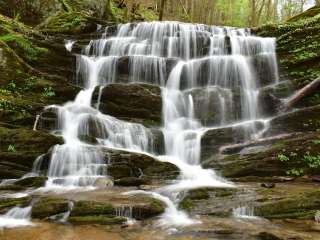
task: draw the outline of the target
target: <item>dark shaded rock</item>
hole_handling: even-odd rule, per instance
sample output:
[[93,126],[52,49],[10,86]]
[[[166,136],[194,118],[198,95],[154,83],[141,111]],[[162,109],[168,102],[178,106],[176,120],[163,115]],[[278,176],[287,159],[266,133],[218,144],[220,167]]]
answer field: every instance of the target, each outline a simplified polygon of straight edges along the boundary
[[[101,100],[99,110],[104,113],[118,118],[123,120],[127,120],[135,122],[142,123],[148,125],[155,123],[156,125],[160,125],[161,118],[162,106],[161,91],[159,87],[146,84],[111,84],[103,88],[101,95]],[[93,100],[92,102],[95,106],[97,103],[99,92],[99,88],[97,88],[93,95]]]
[[105,215],[96,215],[92,216],[70,216],[68,219],[68,221],[74,224],[85,224],[83,225],[91,224],[110,225],[118,224],[122,224],[126,222],[128,220],[124,217],[121,217]]
[[66,212],[69,210],[69,203],[68,201],[64,199],[54,198],[41,198],[33,205],[32,210],[32,217],[35,218],[44,219],[54,215]]
[[15,184],[15,185],[23,187],[31,187],[38,188],[44,186],[48,178],[47,177],[43,177],[39,176],[37,177],[32,177],[24,178],[13,183]]
[[31,171],[34,162],[37,157],[42,154],[46,153],[51,146],[62,143],[62,139],[46,133],[39,131],[33,131],[28,129],[20,128],[14,128],[10,129],[2,127],[0,127],[0,164],[1,168],[0,173],[0,178],[4,179],[9,178],[20,178],[25,174]]
[[116,179],[128,177],[134,177],[138,178],[143,177],[153,179],[171,179],[176,177],[179,173],[179,169],[174,165],[170,163],[166,162],[162,162],[155,159],[149,156],[142,154],[116,150],[106,150],[106,162],[109,164],[108,169],[108,174]]
[[262,129],[263,126],[262,123],[257,121],[256,123],[250,124],[237,125],[233,127],[228,127],[212,129],[208,130],[202,137],[201,142],[201,149],[202,147],[201,158],[204,163],[210,159],[215,159],[216,157],[215,155],[219,153],[221,147],[227,145],[238,143],[247,140],[254,129]]
[[268,232],[260,232],[257,236],[258,239],[261,240],[282,240],[282,238],[280,238],[273,234]]
[[148,182],[147,180],[143,178],[131,177],[123,177],[125,178],[118,179],[114,181],[114,184],[120,186],[138,186],[147,184]]

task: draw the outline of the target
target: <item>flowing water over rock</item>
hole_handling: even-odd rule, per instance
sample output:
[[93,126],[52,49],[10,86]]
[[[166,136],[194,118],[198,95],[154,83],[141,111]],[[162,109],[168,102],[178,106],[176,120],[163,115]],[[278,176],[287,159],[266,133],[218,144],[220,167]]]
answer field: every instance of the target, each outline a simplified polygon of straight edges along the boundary
[[[200,164],[201,160],[201,138],[209,129],[219,129],[243,125],[245,138],[250,139],[256,138],[265,128],[265,123],[259,110],[259,88],[278,81],[275,47],[275,40],[271,38],[263,38],[252,36],[250,30],[173,22],[145,22],[119,25],[113,37],[108,35],[108,28],[100,39],[93,40],[83,49],[82,54],[77,54],[77,72],[76,83],[84,88],[77,96],[75,100],[62,106],[48,106],[47,110],[55,112],[58,118],[52,131],[64,138],[65,144],[53,147],[47,173],[48,179],[44,190],[62,190],[92,188],[99,179],[107,177],[108,166],[103,159],[103,148],[112,148],[155,155],[160,161],[165,161],[175,164],[181,171],[179,179],[168,185],[150,192],[140,191],[129,194],[140,193],[146,194],[165,202],[167,208],[160,221],[161,225],[169,226],[199,223],[199,221],[190,219],[187,214],[177,209],[182,191],[202,187],[234,187],[234,185],[221,178],[212,169],[203,169]],[[152,131],[141,124],[127,122],[99,112],[99,104],[102,88],[100,88],[97,104],[93,104],[92,99],[96,87],[103,87],[113,83],[121,83],[128,84],[137,82],[157,85],[161,87],[162,105],[162,123],[159,127],[164,137],[164,154],[158,156],[154,148],[154,136]],[[88,136],[94,125],[95,131],[93,144],[83,140],[83,136]],[[71,52],[74,42],[70,40],[66,42],[66,49]],[[263,76],[260,72],[263,67]]]

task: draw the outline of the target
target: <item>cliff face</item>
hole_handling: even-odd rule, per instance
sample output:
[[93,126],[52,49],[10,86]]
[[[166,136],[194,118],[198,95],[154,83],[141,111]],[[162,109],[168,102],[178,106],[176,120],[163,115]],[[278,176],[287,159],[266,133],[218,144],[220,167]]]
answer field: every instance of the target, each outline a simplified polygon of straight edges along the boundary
[[[59,1],[39,1],[28,2],[41,2],[44,10],[39,11],[35,19],[28,20],[29,12],[20,20],[36,27],[32,27],[4,15],[0,15],[0,167],[0,179],[18,178],[29,172],[37,156],[48,153],[53,145],[62,143],[62,139],[49,134],[44,130],[32,131],[37,114],[44,118],[51,124],[55,117],[54,113],[43,113],[43,107],[52,104],[62,104],[75,98],[80,88],[72,84],[75,72],[75,57],[65,49],[64,39],[78,39],[75,48],[79,48],[90,40],[97,28],[97,24],[109,25],[112,32],[114,25],[111,20],[124,21],[128,19],[125,6],[113,4],[112,15],[106,17],[97,1],[67,1],[74,10],[65,12]],[[281,134],[288,134],[281,137],[259,142],[253,142],[225,150],[223,157],[217,156],[218,144],[237,144],[241,139],[241,129],[221,129],[217,132],[208,131],[203,137],[202,146],[204,150],[203,166],[220,170],[221,174],[236,181],[251,181],[255,183],[265,181],[275,182],[292,180],[291,176],[297,177],[307,174],[313,177],[319,170],[319,162],[320,96],[318,92],[307,98],[301,103],[301,107],[306,107],[295,112],[277,117],[271,121],[271,125],[264,137],[268,137]],[[302,87],[320,75],[320,21],[319,8],[315,8],[293,19],[289,22],[277,25],[266,25],[254,30],[260,36],[277,37],[279,63],[281,71],[281,82],[277,85],[265,89],[266,97],[270,93],[281,98],[289,96],[292,91]],[[160,91],[158,87],[143,84],[129,85],[114,84],[104,88],[101,97],[101,109],[120,119],[141,123],[147,126],[160,126],[161,102]],[[176,178],[179,170],[171,164],[160,163],[149,156],[118,151],[108,151],[107,155],[112,155],[114,162],[110,174],[116,178],[115,184],[122,186],[141,186],[151,184],[153,180],[160,182],[167,178]],[[259,189],[254,200],[258,206],[259,215],[271,218],[301,218],[312,219],[315,212],[319,207],[319,192],[309,188],[310,201],[297,215],[295,209],[303,205],[308,197],[302,189],[287,188],[285,185],[274,191],[267,189]],[[197,192],[190,192],[180,206],[192,212],[216,215],[231,214],[236,193],[202,189],[202,195]],[[73,222],[99,223],[108,221],[97,216],[97,211],[101,213],[101,205],[96,203],[80,202],[78,208],[92,209],[83,217],[74,213]],[[65,212],[68,202],[64,199],[53,200],[64,206],[61,210],[48,212],[46,204],[39,204],[33,214],[41,218],[49,216],[53,213]],[[151,199],[141,199],[146,206],[142,205],[135,207],[141,212],[140,208],[152,213],[145,216],[154,216],[164,211],[163,206],[156,201],[156,209]],[[153,19],[153,11],[131,14],[130,19],[134,20]],[[13,18],[12,12],[8,12],[3,3],[11,3],[15,1],[3,1],[0,6],[1,12]],[[284,189],[291,192],[282,196],[282,201],[274,208],[274,198],[282,194]],[[160,132],[157,143],[160,152],[163,147],[163,137]],[[222,207],[212,205],[218,198],[218,202],[233,202]],[[116,206],[109,206],[105,214],[113,213]],[[93,104],[98,99],[98,88],[94,95]],[[141,168],[145,173],[145,178],[139,178]],[[136,200],[121,199],[125,203],[132,203]],[[125,73],[128,63],[124,62],[122,70]],[[122,223],[123,219],[113,219],[115,223]],[[85,136],[87,141],[92,140],[92,136]],[[120,199],[114,198],[115,204]]]

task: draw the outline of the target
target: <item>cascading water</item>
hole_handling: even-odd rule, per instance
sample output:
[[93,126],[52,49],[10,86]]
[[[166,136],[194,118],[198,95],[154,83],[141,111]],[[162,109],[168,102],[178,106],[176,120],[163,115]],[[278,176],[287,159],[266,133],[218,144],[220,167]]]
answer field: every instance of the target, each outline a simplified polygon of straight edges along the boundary
[[5,214],[4,215],[0,215],[0,229],[4,227],[9,228],[19,227],[26,226],[31,226],[32,224],[30,220],[31,218],[31,206],[27,206],[29,207],[15,207],[10,210]]
[[[77,56],[77,84],[83,87],[74,101],[61,106],[50,106],[46,108],[57,112],[59,117],[55,132],[63,136],[66,144],[53,147],[49,168],[47,174],[49,178],[46,187],[72,188],[93,186],[97,179],[106,177],[103,151],[103,147],[124,149],[128,151],[142,152],[154,155],[151,131],[140,124],[126,122],[101,113],[98,106],[92,106],[91,100],[95,87],[107,85],[111,83],[125,83],[140,82],[158,85],[162,88],[163,112],[162,119],[163,123],[162,130],[165,142],[165,155],[158,156],[158,160],[171,162],[181,169],[181,177],[171,185],[160,188],[153,192],[143,192],[164,201],[168,207],[161,220],[162,225],[188,225],[196,222],[177,209],[180,191],[201,187],[232,187],[233,185],[218,177],[213,170],[202,168],[200,164],[201,152],[201,137],[209,128],[229,126],[245,123],[249,139],[257,136],[256,122],[260,117],[258,106],[259,87],[263,85],[258,76],[259,68],[264,67],[272,82],[278,81],[274,39],[256,37],[251,35],[249,30],[172,22],[151,22],[119,25],[115,36],[108,36],[108,28],[101,39],[91,41],[83,50],[82,54]],[[93,123],[96,127],[96,139],[99,144],[90,144],[83,142],[81,137],[88,134]],[[125,60],[129,68],[127,77],[120,77],[118,65]],[[74,42],[68,41],[65,48],[70,52]],[[217,116],[206,119],[212,112]]]

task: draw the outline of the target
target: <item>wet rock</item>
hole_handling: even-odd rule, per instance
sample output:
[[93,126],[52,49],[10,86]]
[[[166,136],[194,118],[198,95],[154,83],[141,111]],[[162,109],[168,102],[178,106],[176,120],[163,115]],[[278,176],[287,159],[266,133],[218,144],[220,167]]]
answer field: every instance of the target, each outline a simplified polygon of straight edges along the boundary
[[219,188],[201,188],[199,189],[191,190],[186,193],[179,205],[180,208],[193,213],[196,214],[212,215],[220,217],[230,216],[232,213],[233,205],[236,203],[235,198],[236,192],[237,194],[237,189]]
[[32,210],[32,217],[35,218],[44,219],[49,217],[55,215],[66,212],[69,210],[69,203],[68,201],[64,199],[54,198],[49,198],[43,197],[45,198],[41,198],[33,205]]
[[300,109],[292,112],[281,115],[272,119],[270,123],[270,127],[264,136],[270,136],[276,134],[294,132],[316,131],[320,126],[319,118],[320,112],[320,105],[317,106]]
[[38,156],[47,152],[50,147],[57,144],[60,144],[64,141],[60,138],[40,131],[33,131],[29,129],[21,128],[10,128],[10,129],[0,126],[0,179],[16,178],[20,178],[27,173],[31,171],[33,164],[35,160]]
[[22,206],[26,205],[31,201],[31,197],[25,197],[21,198],[1,198],[0,201],[0,213],[2,214],[8,211],[9,209],[18,205]]
[[143,178],[131,177],[126,177],[119,179],[115,180],[115,185],[122,186],[138,186],[147,184],[148,182],[147,180]]
[[174,165],[170,163],[166,162],[162,162],[155,159],[150,156],[138,153],[133,153],[124,151],[116,150],[106,150],[106,161],[109,165],[108,166],[108,174],[115,179],[119,179],[129,177],[133,177],[138,178],[142,177],[152,179],[171,179],[176,177],[179,173],[179,169]]
[[218,87],[210,87],[206,88],[197,88],[189,90],[183,93],[187,102],[190,94],[193,98],[195,113],[195,117],[201,121],[203,125],[207,126],[218,125],[227,120],[230,121],[234,121],[241,117],[241,106],[235,106],[234,102],[235,103],[240,103],[240,96],[233,91]]
[[258,239],[261,240],[282,240],[282,238],[280,238],[272,233],[266,232],[260,232],[257,236]]
[[[280,199],[275,198],[275,199],[272,198],[266,201],[255,207],[255,215],[260,216],[270,219],[314,219],[315,213],[319,209],[320,205],[320,191],[316,190],[312,191],[309,190],[308,192],[296,192],[298,193],[292,192],[291,194],[282,196]],[[268,192],[265,193],[265,195],[268,196]],[[268,191],[273,191],[269,190],[265,189]],[[272,196],[275,194],[273,192]]]
[[274,188],[275,186],[275,184],[273,183],[262,183],[260,186],[264,188]]
[[23,187],[29,187],[38,188],[44,186],[48,178],[46,177],[38,176],[36,177],[32,177],[24,178],[15,182],[14,181],[14,185],[20,186]]
[[227,127],[221,128],[211,129],[206,132],[202,137],[201,142],[201,160],[204,162],[210,161],[214,161],[217,159],[216,156],[219,152],[221,147],[223,146],[237,143],[242,142],[249,138],[250,133],[252,133],[253,129],[262,129],[263,125],[261,122],[256,122],[252,124],[246,124]]
[[114,210],[113,206],[111,204],[107,203],[103,203],[91,201],[78,201],[76,202],[75,202],[71,212],[70,217],[81,216],[103,215],[112,215]]
[[[319,150],[319,147],[313,143],[313,139],[319,139],[319,133],[315,132],[309,132],[307,133],[303,133],[291,135],[290,137],[274,142],[273,144],[267,145],[263,151],[259,152],[244,154],[236,154],[218,157],[212,160],[211,166],[210,162],[204,166],[208,167],[212,166],[216,169],[221,171],[221,174],[226,177],[237,178],[237,182],[242,177],[244,182],[248,180],[261,182],[261,181],[274,182],[293,181],[292,177],[288,176],[288,171],[291,169],[303,169],[304,174],[313,173],[315,174],[315,171],[309,167],[306,161],[302,160],[306,154],[306,148],[310,155],[316,155]],[[290,161],[280,161],[279,156],[283,156],[281,155],[287,156]],[[253,179],[248,179],[253,176]],[[256,177],[262,178],[260,180]]]
[[[101,101],[99,106],[99,110],[104,113],[115,117],[121,119],[145,124],[146,125],[159,125],[161,119],[162,105],[161,92],[159,87],[146,84],[111,84],[103,88],[101,95]],[[98,87],[93,94],[93,98],[92,101],[93,105],[97,105],[99,91]]]
[[155,217],[163,213],[164,213],[165,210],[164,203],[156,199],[151,198],[147,197],[144,197],[144,204],[140,204],[134,205],[133,203],[132,210],[132,214],[135,219],[140,220],[146,219],[150,218]]
[[83,225],[91,224],[110,225],[118,224],[122,224],[126,222],[127,220],[126,218],[122,217],[103,215],[97,215],[93,216],[70,216],[68,220],[70,222],[74,224],[85,224]]

